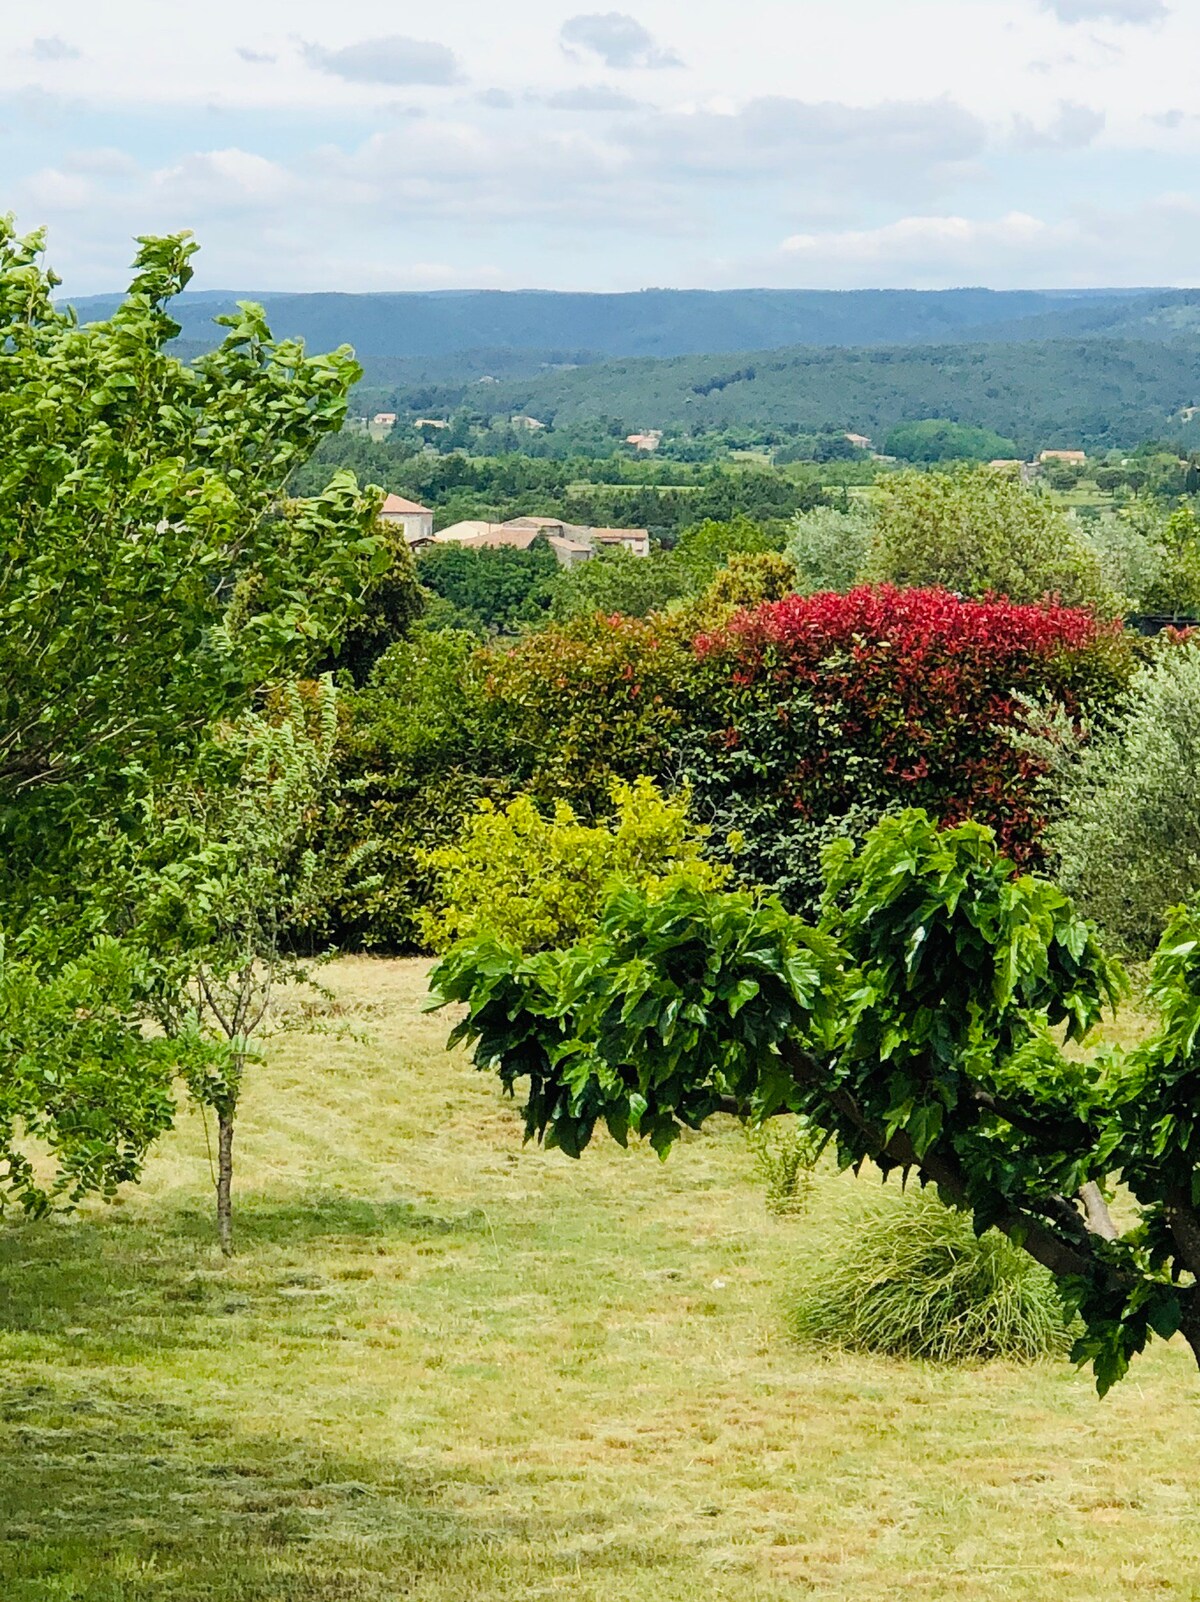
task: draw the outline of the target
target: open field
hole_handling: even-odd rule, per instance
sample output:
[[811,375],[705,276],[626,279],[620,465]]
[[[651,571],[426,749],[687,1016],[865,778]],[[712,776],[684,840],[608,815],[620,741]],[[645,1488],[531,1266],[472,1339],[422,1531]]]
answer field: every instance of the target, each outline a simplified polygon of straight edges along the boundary
[[783,1328],[789,1274],[852,1179],[823,1176],[811,1215],[796,1222],[767,1215],[742,1134],[731,1126],[690,1140],[663,1166],[648,1152],[599,1147],[580,1164],[522,1147],[514,1109],[461,1059],[443,1054],[444,1020],[421,1015],[424,964],[347,960],[331,976],[370,1040],[291,1039],[252,1077],[239,1137],[240,1255],[228,1266],[214,1253],[204,1129],[192,1114],[153,1159],[145,1185],[114,1208],[0,1233],[0,1599],[15,1602],[486,1602],[566,1596],[575,1602],[1020,1599],[1025,1602],[1200,1598],[1200,1381],[1183,1349],[1159,1347],[1105,1403],[1068,1367],[943,1370],[861,1358],[819,1359],[790,1345]]

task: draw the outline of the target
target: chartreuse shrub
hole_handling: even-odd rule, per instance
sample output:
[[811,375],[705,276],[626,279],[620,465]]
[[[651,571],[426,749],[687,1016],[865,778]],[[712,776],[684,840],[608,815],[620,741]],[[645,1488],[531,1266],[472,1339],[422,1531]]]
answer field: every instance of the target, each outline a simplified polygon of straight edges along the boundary
[[794,1335],[805,1344],[942,1362],[980,1361],[996,1358],[1025,1361],[1067,1353],[1071,1345],[1068,1321],[1053,1276],[995,1229],[977,1236],[967,1215],[945,1206],[932,1191],[911,1191],[898,1195],[884,1190],[838,1212],[808,1244],[791,1301],[789,1322]]
[[[973,821],[941,830],[921,811],[881,821],[858,849],[849,840],[829,849],[820,924],[811,928],[773,900],[691,887],[618,893],[594,933],[573,947],[531,955],[488,935],[455,946],[432,976],[437,995],[466,1009],[453,1033],[508,1090],[524,1084],[526,1134],[578,1156],[601,1125],[620,1142],[643,1137],[665,1156],[682,1133],[721,1111],[755,1124],[782,1112],[803,1116],[825,1132],[842,1165],[910,1175],[970,1218],[980,1237],[996,1228],[1054,1276],[1068,1311],[1081,1319],[1073,1357],[1092,1364],[1100,1391],[1110,1388],[1152,1337],[1180,1333],[1200,1353],[1200,922],[1179,913],[1156,960],[1152,990],[1163,1024],[1147,1044],[1122,1056],[1077,1050],[1121,990],[1122,977],[1067,897],[1049,881],[1018,872],[990,831]],[[1104,1199],[1119,1184],[1133,1223],[1119,1227]]]
[[702,858],[705,831],[690,823],[686,795],[666,798],[644,777],[631,785],[614,780],[611,790],[613,817],[593,827],[579,821],[568,803],[558,802],[546,816],[529,796],[521,796],[501,809],[484,800],[452,844],[419,854],[435,880],[432,900],[421,921],[425,940],[434,951],[444,951],[458,939],[488,933],[530,952],[569,944],[594,930],[610,894],[623,884],[654,890],[687,885],[699,890],[720,888],[730,876],[728,868]]

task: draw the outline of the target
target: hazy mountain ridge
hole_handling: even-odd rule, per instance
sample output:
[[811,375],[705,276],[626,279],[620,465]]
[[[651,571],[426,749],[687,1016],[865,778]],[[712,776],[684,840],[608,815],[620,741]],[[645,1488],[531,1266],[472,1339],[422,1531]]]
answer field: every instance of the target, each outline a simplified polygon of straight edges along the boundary
[[[653,289],[617,295],[543,291],[473,291],[436,293],[306,294],[187,292],[174,308],[187,342],[215,340],[212,318],[241,299],[261,300],[277,337],[301,336],[314,351],[349,342],[362,358],[436,358],[467,352],[513,350],[566,353],[565,360],[584,361],[618,357],[698,355],[800,346],[839,347],[1033,339],[1097,332],[1132,331],[1148,318],[1160,318],[1176,302],[1193,306],[1200,324],[1200,291],[1005,291],[971,288],[933,291],[893,290],[822,291],[765,289],[709,291]],[[114,295],[75,299],[81,318],[96,319],[108,315],[118,301]]]

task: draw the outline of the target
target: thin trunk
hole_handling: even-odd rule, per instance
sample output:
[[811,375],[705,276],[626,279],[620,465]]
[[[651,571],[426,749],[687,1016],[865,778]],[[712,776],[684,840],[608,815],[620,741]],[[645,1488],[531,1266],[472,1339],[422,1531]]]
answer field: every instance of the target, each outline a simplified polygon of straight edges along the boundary
[[232,1235],[232,1214],[231,1195],[233,1162],[234,1107],[229,1105],[218,1111],[217,1223],[220,1246],[224,1255],[231,1256],[233,1252]]

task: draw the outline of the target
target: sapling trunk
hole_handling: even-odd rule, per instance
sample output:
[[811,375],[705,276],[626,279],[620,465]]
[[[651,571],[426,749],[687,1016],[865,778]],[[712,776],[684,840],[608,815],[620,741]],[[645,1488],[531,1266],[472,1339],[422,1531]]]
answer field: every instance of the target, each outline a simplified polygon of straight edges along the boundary
[[233,1169],[234,1104],[227,1104],[218,1111],[218,1166],[216,1187],[218,1235],[222,1253],[227,1257],[233,1254],[232,1232],[232,1198],[231,1193]]

